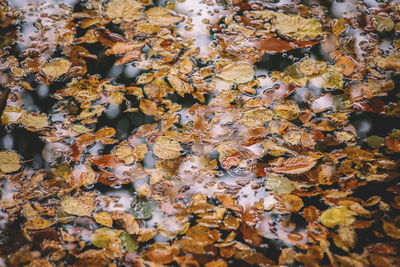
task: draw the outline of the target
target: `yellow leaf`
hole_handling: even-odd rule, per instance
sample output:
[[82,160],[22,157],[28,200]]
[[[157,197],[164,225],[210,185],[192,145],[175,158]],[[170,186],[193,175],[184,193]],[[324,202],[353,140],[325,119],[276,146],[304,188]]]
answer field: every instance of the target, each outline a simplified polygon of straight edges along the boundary
[[246,62],[235,62],[223,68],[221,74],[217,75],[225,80],[230,81],[237,83],[244,83],[248,82],[252,80],[254,76],[254,71],[253,67],[250,63]]
[[156,140],[156,141],[153,147],[153,151],[156,156],[162,159],[173,159],[179,157],[181,153],[182,149],[182,148],[179,143],[175,140],[165,136],[159,136]]
[[108,227],[112,227],[113,223],[113,221],[111,215],[106,212],[104,212],[94,213],[93,217],[96,221],[98,223]]
[[329,209],[323,212],[320,217],[321,223],[326,226],[332,228],[338,225],[348,225],[352,224],[355,220],[354,216],[358,215],[357,214],[343,206],[339,206],[341,207],[333,208]]
[[41,68],[42,72],[47,76],[50,78],[57,78],[62,75],[68,72],[68,71],[72,64],[71,62],[65,59],[57,58],[59,59],[56,59],[51,62],[45,63]]
[[107,6],[106,12],[108,16],[114,19],[118,22],[122,19],[127,22],[131,22],[140,18],[142,14],[141,10],[142,10],[143,6],[142,4],[134,0],[112,0]]
[[40,230],[48,228],[53,225],[53,223],[45,219],[40,218],[36,218],[31,220],[30,220],[24,223],[24,228],[27,230]]
[[180,22],[185,18],[177,16],[176,16],[174,12],[163,7],[153,7],[146,11],[145,13],[148,21],[153,24],[159,26],[168,26]]
[[4,173],[9,173],[17,171],[21,168],[20,159],[18,155],[18,154],[15,153],[10,151],[0,151],[0,171]]
[[315,19],[305,19],[298,15],[287,15],[283,13],[278,12],[276,15],[276,21],[275,26],[278,31],[286,35],[291,38],[299,40],[304,39],[308,37],[311,38],[315,38],[322,34],[322,28],[320,23]]
[[79,216],[91,216],[91,215],[95,208],[94,206],[96,201],[92,198],[87,196],[79,197],[74,197],[66,196],[61,202],[61,206],[66,213]]
[[19,118],[18,122],[22,124],[27,128],[30,128],[35,130],[39,130],[41,129],[49,126],[48,118],[47,118],[46,114],[38,114],[30,113],[26,114],[25,111],[21,117],[22,118]]

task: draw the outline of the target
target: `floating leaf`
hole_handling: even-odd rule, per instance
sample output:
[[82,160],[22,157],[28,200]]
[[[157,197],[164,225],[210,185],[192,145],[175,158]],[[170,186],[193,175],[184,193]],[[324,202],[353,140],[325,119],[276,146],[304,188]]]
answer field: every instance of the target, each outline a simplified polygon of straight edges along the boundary
[[108,227],[112,227],[113,223],[113,221],[111,215],[106,212],[101,212],[93,214],[93,217],[96,221],[98,223]]
[[117,22],[121,19],[128,22],[133,22],[131,21],[137,20],[142,16],[142,12],[141,11],[143,7],[143,5],[137,1],[133,0],[112,0],[112,1],[108,3],[106,11],[107,15],[113,19],[117,19]]
[[9,151],[0,151],[0,171],[4,173],[9,173],[17,171],[21,168],[20,159],[17,153]]
[[283,13],[278,12],[276,15],[276,21],[275,26],[279,32],[291,38],[297,39],[299,40],[307,38],[316,38],[322,34],[322,28],[320,23],[315,19],[305,19],[298,15],[287,15]]
[[291,174],[297,174],[305,172],[309,170],[314,167],[317,161],[313,158],[307,157],[294,157],[281,161],[281,163],[277,166],[273,166],[272,171],[280,173]]
[[49,126],[48,117],[44,114],[27,113],[23,113],[21,117],[19,118],[18,122],[24,125],[26,128],[35,130],[39,130]]
[[41,68],[42,72],[47,76],[50,78],[57,78],[66,73],[67,73],[72,64],[71,62],[65,59],[58,58],[50,62],[44,64]]
[[191,94],[194,90],[190,83],[181,80],[178,76],[170,74],[168,76],[168,80],[171,85],[178,94],[183,97],[187,92],[187,94]]
[[332,228],[338,225],[348,225],[352,224],[355,220],[354,218],[357,214],[343,206],[342,206],[335,208],[331,208],[323,212],[320,217],[321,223],[326,226]]
[[79,216],[91,216],[91,215],[95,208],[95,200],[89,196],[74,197],[66,196],[61,202],[61,206],[66,213]]
[[189,222],[187,217],[179,216],[170,216],[164,218],[157,224],[157,228],[159,229],[160,234],[164,235],[164,236],[169,238],[173,238],[180,234],[184,234],[189,227]]
[[385,221],[383,221],[383,229],[387,235],[395,239],[400,239],[400,228],[397,227],[393,224],[389,223]]
[[185,18],[176,15],[173,11],[166,9],[168,8],[158,7],[153,7],[146,11],[145,14],[147,18],[148,21],[153,24],[159,26],[168,26],[180,22]]
[[108,246],[115,242],[119,237],[122,231],[118,230],[112,230],[108,228],[104,227],[106,228],[101,228],[93,232],[93,233],[90,238],[93,245],[100,248],[103,248]]
[[45,219],[39,218],[34,218],[36,219],[28,220],[28,221],[24,223],[24,229],[29,230],[40,230],[48,228],[54,224],[52,222]]
[[253,67],[250,63],[246,62],[235,62],[223,68],[221,72],[218,76],[224,79],[225,80],[237,83],[246,83],[252,80],[254,76],[254,71]]
[[116,132],[114,128],[110,127],[106,127],[97,131],[95,135],[95,140],[96,142],[104,140],[109,138],[115,135]]
[[123,232],[120,236],[121,241],[122,239],[123,244],[123,248],[126,252],[130,253],[134,253],[137,249],[137,243],[127,232]]
[[175,140],[166,136],[159,136],[154,144],[153,149],[154,154],[158,157],[162,159],[173,159],[179,157],[181,154],[182,148],[179,143]]
[[144,99],[140,101],[140,108],[141,110],[144,114],[152,116],[157,115],[158,111],[157,109],[157,105],[156,103],[152,101],[147,99]]
[[296,195],[288,194],[289,195],[284,195],[281,200],[281,202],[284,206],[286,210],[290,213],[295,213],[301,210],[304,205],[302,199]]

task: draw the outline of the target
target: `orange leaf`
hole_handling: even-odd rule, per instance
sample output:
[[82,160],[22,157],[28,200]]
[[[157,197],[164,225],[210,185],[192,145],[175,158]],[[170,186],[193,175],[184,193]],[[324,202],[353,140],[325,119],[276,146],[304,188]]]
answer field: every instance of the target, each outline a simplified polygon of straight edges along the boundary
[[279,165],[272,168],[272,171],[280,173],[291,174],[296,174],[303,173],[313,168],[316,163],[316,160],[312,158],[306,157],[299,157],[295,158],[291,158],[284,160],[281,161]]

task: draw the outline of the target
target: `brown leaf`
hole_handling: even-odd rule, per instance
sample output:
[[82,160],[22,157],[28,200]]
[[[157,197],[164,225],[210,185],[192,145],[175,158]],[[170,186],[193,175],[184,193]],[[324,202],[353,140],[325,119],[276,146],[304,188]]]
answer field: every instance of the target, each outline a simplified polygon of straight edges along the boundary
[[307,157],[293,157],[295,158],[291,158],[284,160],[280,161],[280,165],[272,167],[272,171],[280,173],[291,174],[297,174],[305,172],[313,168],[317,161],[313,158]]

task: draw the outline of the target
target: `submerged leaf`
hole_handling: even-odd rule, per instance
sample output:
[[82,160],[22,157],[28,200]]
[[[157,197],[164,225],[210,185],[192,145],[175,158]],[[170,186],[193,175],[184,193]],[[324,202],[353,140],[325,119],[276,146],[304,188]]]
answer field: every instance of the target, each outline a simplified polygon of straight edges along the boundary
[[41,68],[44,74],[50,78],[57,78],[66,73],[67,73],[72,64],[71,62],[65,59],[58,58],[50,62],[44,64]]

